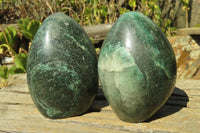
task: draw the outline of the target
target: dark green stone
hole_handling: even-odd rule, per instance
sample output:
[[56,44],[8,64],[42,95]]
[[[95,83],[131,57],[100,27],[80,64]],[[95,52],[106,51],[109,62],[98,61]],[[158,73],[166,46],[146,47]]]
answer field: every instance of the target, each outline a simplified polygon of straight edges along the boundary
[[97,60],[95,51],[94,47],[91,42],[86,33],[74,20],[67,16],[61,13],[55,13],[47,18],[42,24],[33,40],[31,48],[29,52],[27,68],[27,72],[28,86],[33,100],[36,106],[39,110],[45,117],[54,118],[61,118],[79,115],[86,112],[91,105],[96,95],[98,85],[97,66]]
[[176,78],[176,63],[174,54],[171,46],[167,39],[158,26],[154,23],[147,17],[141,13],[137,12],[129,12],[124,14],[117,20],[108,34],[103,44],[100,54],[98,63],[98,67],[99,77],[102,85],[103,91],[107,100],[115,113],[121,120],[129,122],[141,122],[146,120],[154,114],[158,110],[161,108],[173,91]]

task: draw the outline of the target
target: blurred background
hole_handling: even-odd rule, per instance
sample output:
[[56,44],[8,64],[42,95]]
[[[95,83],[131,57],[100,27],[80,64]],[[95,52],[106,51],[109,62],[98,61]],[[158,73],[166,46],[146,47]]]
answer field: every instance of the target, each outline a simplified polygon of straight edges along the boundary
[[200,6],[199,0],[0,0],[0,23],[15,23],[18,19],[27,17],[31,19],[35,19],[41,21],[43,21],[46,17],[55,12],[63,12],[70,16],[82,25],[90,25],[106,23],[114,23],[120,15],[128,11],[139,11],[143,13],[152,19],[156,24],[162,28],[162,30],[168,34],[176,28],[181,28],[198,26],[200,23],[200,10],[198,10]]

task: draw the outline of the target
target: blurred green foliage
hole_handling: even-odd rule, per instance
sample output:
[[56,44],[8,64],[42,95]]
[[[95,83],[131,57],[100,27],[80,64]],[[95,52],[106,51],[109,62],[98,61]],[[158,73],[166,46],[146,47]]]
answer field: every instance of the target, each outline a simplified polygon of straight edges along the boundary
[[21,34],[31,42],[33,39],[38,29],[41,24],[42,23],[36,20],[32,20],[28,18],[24,18],[26,19],[20,19],[18,22],[19,29],[16,29],[16,28],[12,26],[8,26],[6,29],[1,32],[0,33],[0,48],[2,51],[7,50],[8,50],[14,58],[14,65],[10,68],[9,68],[5,65],[1,66],[0,69],[0,77],[3,78],[2,84],[5,86],[7,85],[7,80],[9,75],[12,74],[24,73],[26,72],[27,56],[28,56],[27,53],[16,53],[13,48],[14,45],[18,36],[18,34]]
[[[143,13],[147,16],[151,18],[162,30],[162,31],[168,35],[171,35],[173,30],[174,30],[174,27],[172,27],[172,21],[169,19],[162,19],[161,16],[162,10],[159,5],[159,0],[117,0],[119,1],[113,0],[58,0],[11,0],[14,4],[15,13],[21,18],[26,18],[26,17],[39,20],[41,22],[48,16],[54,12],[63,12],[71,17],[75,20],[80,24],[86,26],[86,25],[90,25],[106,23],[113,23],[124,13],[130,11],[138,11]],[[183,0],[187,4],[187,0]]]
[[37,31],[41,24],[41,23],[40,21],[32,20],[28,18],[24,18],[26,19],[20,19],[18,22],[18,24],[20,31],[23,35],[24,36],[29,40],[31,41],[34,37]]
[[[8,26],[5,30],[3,35],[3,32],[0,32],[0,37],[1,45],[0,46],[3,44],[7,44],[7,43],[12,47],[17,38],[17,32],[15,28],[16,27],[10,26],[9,27]],[[5,37],[4,35],[5,33]]]
[[189,6],[190,0],[182,0],[182,2],[184,5],[185,6]]
[[188,17],[189,13],[188,12],[190,9],[189,4],[190,6],[190,0],[184,0],[180,1],[183,3],[183,8],[181,8],[185,11],[186,15],[185,13],[186,19],[186,28],[190,27],[189,26],[188,21],[189,17],[188,19],[189,15]]

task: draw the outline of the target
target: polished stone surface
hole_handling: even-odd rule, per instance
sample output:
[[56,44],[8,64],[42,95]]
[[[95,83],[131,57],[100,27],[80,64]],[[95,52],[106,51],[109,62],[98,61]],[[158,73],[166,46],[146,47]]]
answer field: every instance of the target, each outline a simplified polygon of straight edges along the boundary
[[36,106],[39,110],[45,117],[54,118],[61,118],[73,116],[80,115],[84,113],[88,110],[92,103],[96,95],[98,84],[97,59],[94,47],[86,33],[79,24],[69,17],[61,13],[55,13],[47,18],[42,24],[33,40],[31,48],[29,52],[27,67],[27,76],[30,93],[34,102]]
[[173,91],[176,78],[176,62],[174,53],[170,44],[165,36],[156,24],[154,23],[147,17],[141,13],[137,12],[129,12],[124,14],[117,20],[108,34],[103,44],[100,54],[98,63],[98,67],[99,77],[102,85],[103,91],[107,100],[115,113],[121,120],[129,122],[141,122],[146,120],[154,114],[158,110],[161,108]]

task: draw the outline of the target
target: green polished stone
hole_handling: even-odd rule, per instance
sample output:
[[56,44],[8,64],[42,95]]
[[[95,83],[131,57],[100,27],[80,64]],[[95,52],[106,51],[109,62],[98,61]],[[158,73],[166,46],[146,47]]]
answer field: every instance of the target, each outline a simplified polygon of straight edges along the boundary
[[95,49],[86,33],[79,24],[69,17],[61,13],[55,13],[47,18],[42,24],[35,36],[29,53],[27,64],[27,72],[28,86],[33,100],[37,108],[38,108],[42,115],[49,118],[61,118],[74,116],[79,115],[84,113],[88,110],[92,103],[96,95],[98,84],[97,61]]
[[141,122],[146,120],[159,110],[167,100],[171,94],[174,88],[176,77],[176,62],[174,53],[170,44],[165,36],[156,24],[154,23],[147,17],[141,13],[137,12],[129,12],[124,14],[117,20],[108,34],[102,46],[99,58],[98,65],[98,70],[99,76],[104,93],[106,98],[113,110],[120,119],[124,121],[131,122]]

